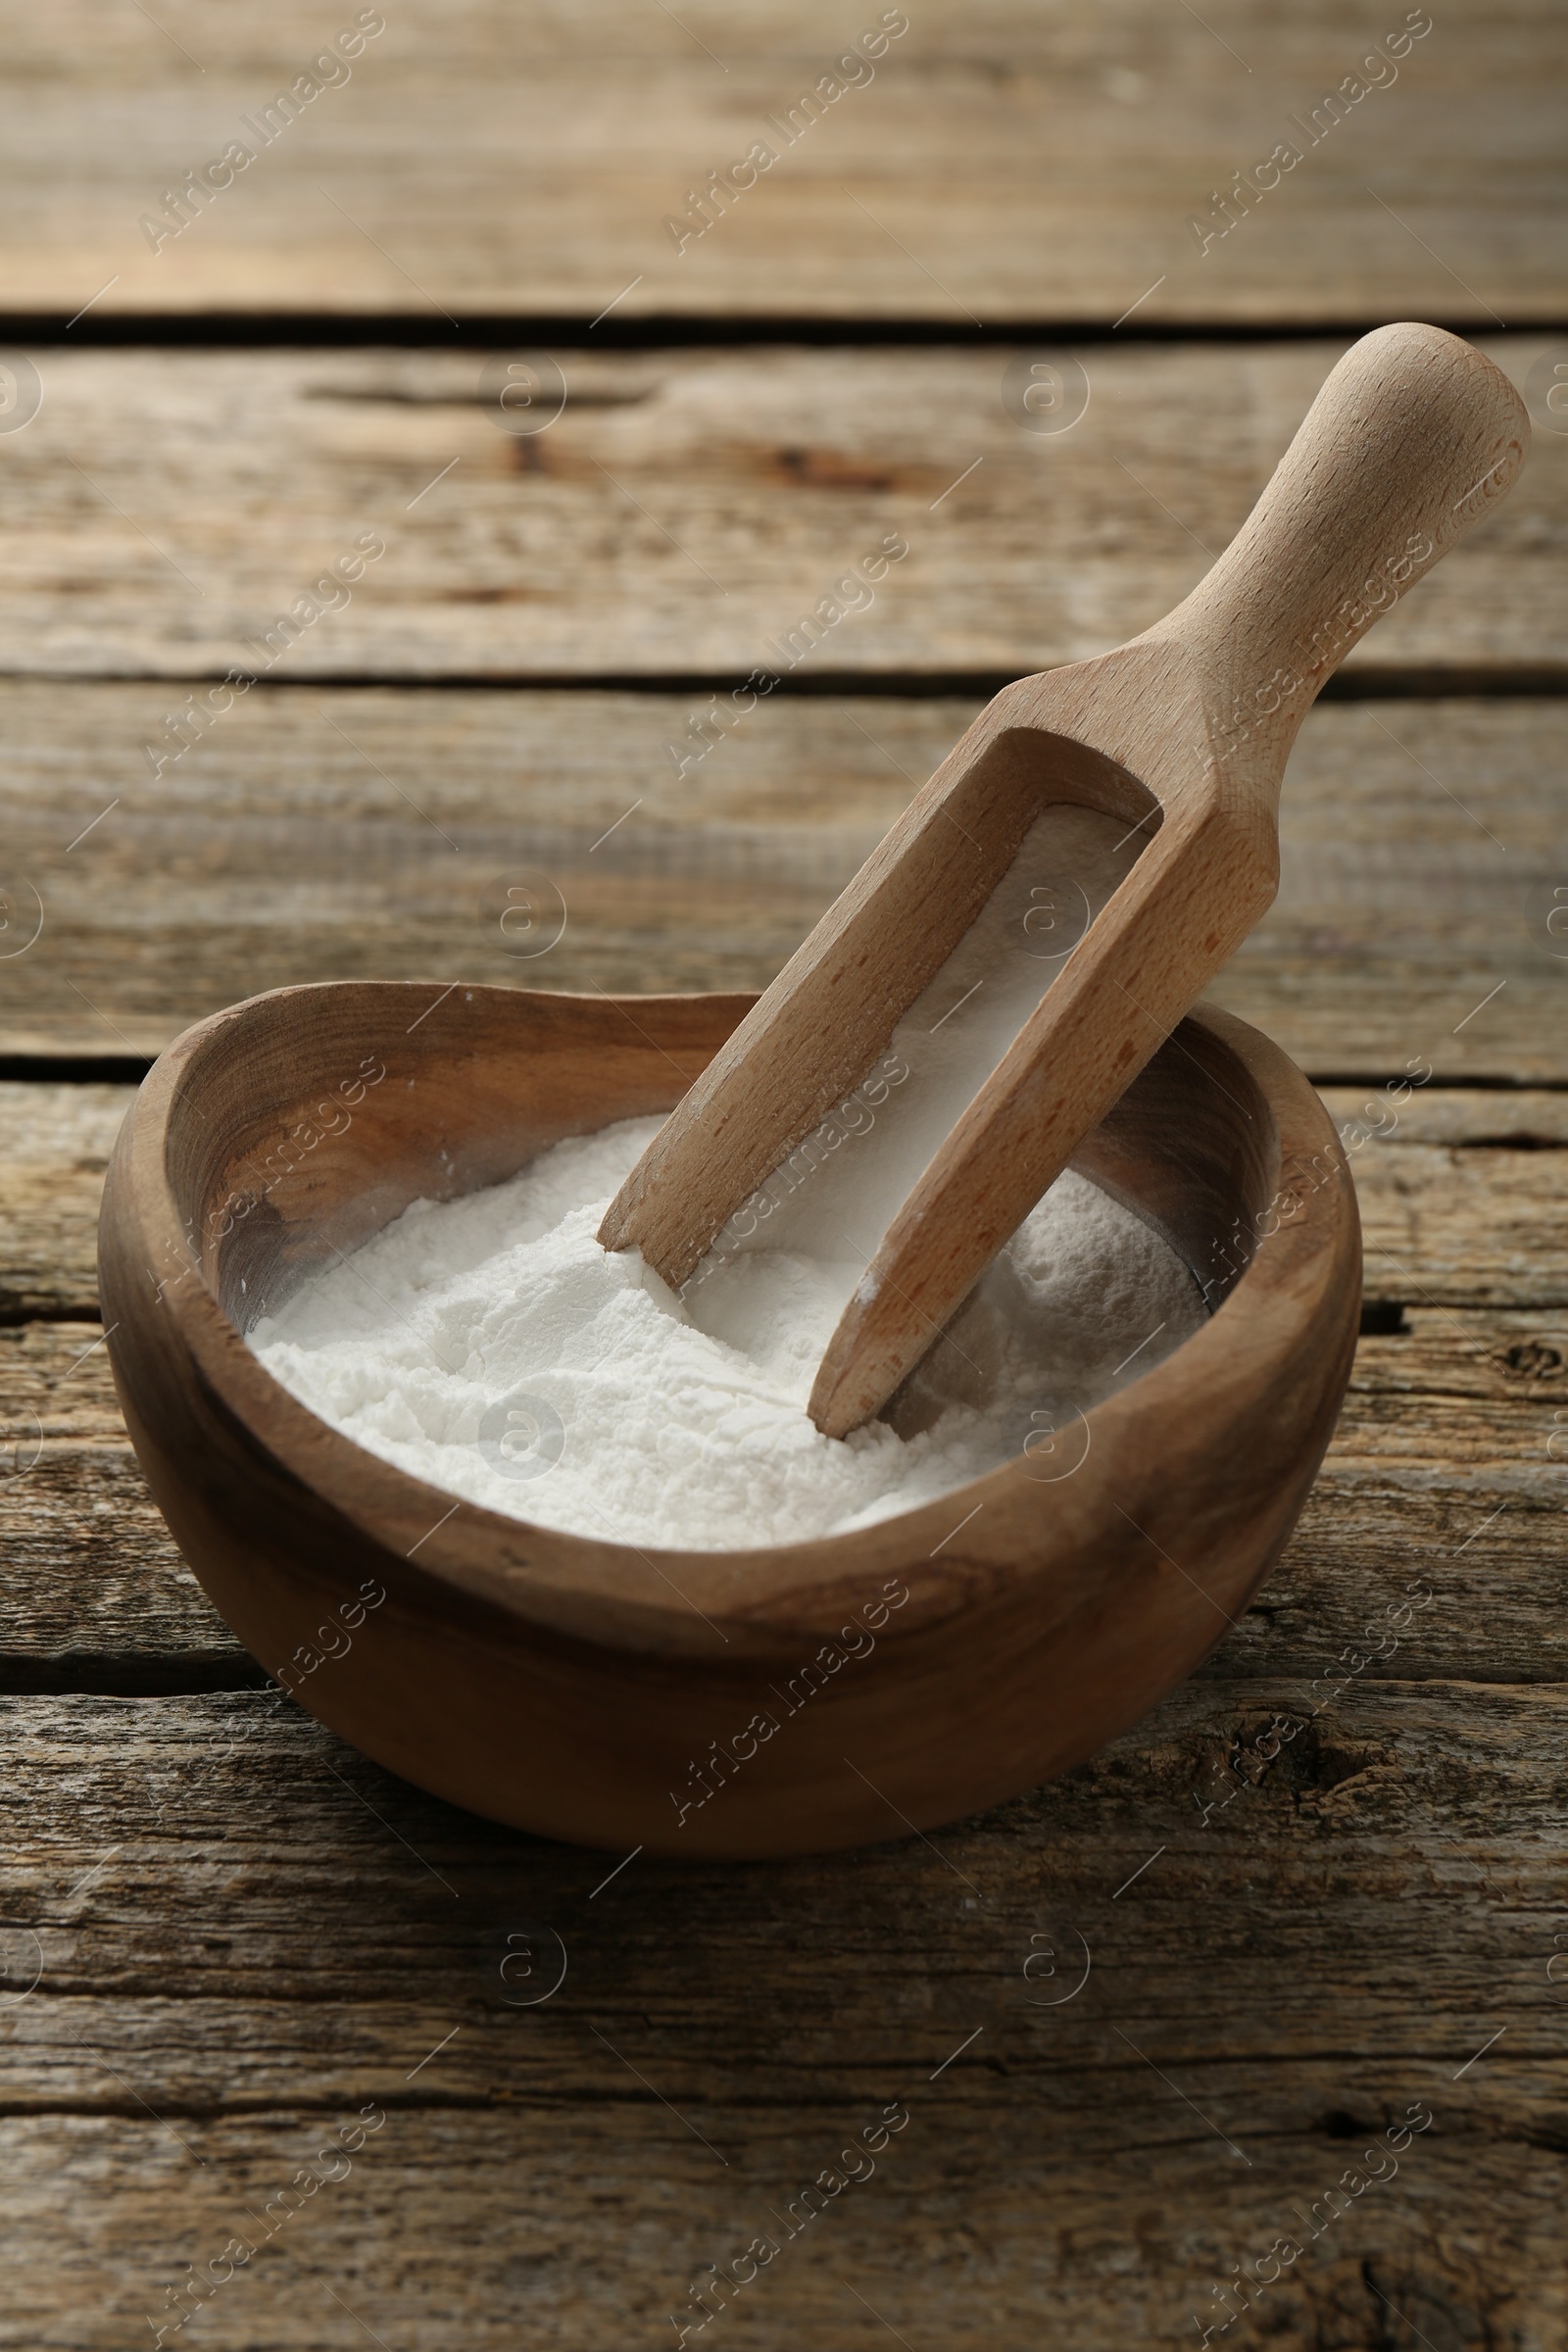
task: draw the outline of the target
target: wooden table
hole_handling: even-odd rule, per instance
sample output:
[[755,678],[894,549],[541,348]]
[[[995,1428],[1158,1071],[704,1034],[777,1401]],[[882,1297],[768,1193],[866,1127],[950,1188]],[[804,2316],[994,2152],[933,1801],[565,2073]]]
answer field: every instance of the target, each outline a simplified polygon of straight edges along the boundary
[[[926,7],[835,72],[855,22],[819,4],[400,5],[324,59],[325,20],[292,2],[220,22],[190,0],[109,13],[65,0],[9,24],[1,291],[24,361],[2,378],[0,1377],[7,1806],[0,2345],[514,2351],[628,2352],[688,2339],[774,2348],[1113,2352],[1221,2338],[1298,2351],[1548,2352],[1568,2340],[1568,1889],[1562,1859],[1568,1710],[1562,1486],[1568,1440],[1562,770],[1568,440],[1546,398],[1565,341],[1562,12],[1544,0],[1422,12],[1222,5]],[[1342,1427],[1290,1552],[1247,1620],[1154,1717],[1065,1781],[936,1836],[782,1867],[679,1867],[553,1847],[456,1813],[389,1778],[270,1689],[198,1592],[144,1492],[109,1388],[92,1269],[104,1160],[145,1060],[194,1017],[267,986],[338,974],[644,989],[762,984],[996,683],[1107,646],[1161,613],[1228,538],[1346,339],[1399,315],[1472,331],[1532,393],[1537,449],[1510,502],[1371,636],[1302,734],[1288,788],[1282,898],[1214,993],[1285,1044],[1348,1125],[1382,1081],[1431,1067],[1388,1132],[1350,1127],[1368,1250],[1363,1339]],[[730,691],[888,534],[908,552],[752,712]],[[477,912],[486,883],[527,869],[552,879],[569,918],[548,958],[509,961]],[[908,2120],[811,2221],[806,2191],[888,2107]],[[777,159],[699,220],[687,193],[769,140]],[[1021,406],[1036,359],[1090,395],[1077,419]],[[533,1936],[526,2003],[499,1976],[508,1933]],[[250,159],[203,196],[183,179],[234,141]],[[377,546],[349,589],[309,594],[331,563]],[[1254,167],[1285,143],[1300,155],[1261,195]],[[261,683],[220,710],[230,667]]]

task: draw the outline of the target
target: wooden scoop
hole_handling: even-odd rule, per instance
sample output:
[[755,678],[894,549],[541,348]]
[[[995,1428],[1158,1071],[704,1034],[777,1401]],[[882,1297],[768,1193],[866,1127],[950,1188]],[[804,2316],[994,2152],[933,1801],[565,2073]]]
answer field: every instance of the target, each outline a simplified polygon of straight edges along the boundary
[[598,1237],[612,1250],[633,1247],[674,1288],[686,1282],[731,1215],[873,1067],[902,1017],[978,917],[1042,809],[1061,802],[1103,810],[1149,842],[920,1176],[885,1234],[823,1356],[808,1405],[818,1429],[841,1437],[877,1412],[933,1343],[991,1260],[1272,902],[1278,885],[1278,801],[1287,753],[1324,680],[1364,633],[1511,486],[1529,441],[1526,410],[1505,376],[1467,343],[1426,324],[1392,324],[1364,337],[1337,365],[1247,522],[1204,579],[1164,620],[1116,652],[1010,684],[983,711],[669,1117],[612,1202]]

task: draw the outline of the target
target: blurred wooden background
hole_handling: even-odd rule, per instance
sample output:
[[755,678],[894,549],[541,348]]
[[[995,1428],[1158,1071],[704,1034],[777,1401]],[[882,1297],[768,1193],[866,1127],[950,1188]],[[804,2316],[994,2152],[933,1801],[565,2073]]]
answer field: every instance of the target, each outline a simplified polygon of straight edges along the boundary
[[[10,1741],[0,1975],[0,2157],[8,2183],[0,2345],[112,2352],[145,2339],[228,2349],[628,2352],[699,2338],[693,2296],[891,2099],[911,2114],[877,2168],[699,2333],[770,2352],[1128,2350],[1223,2338],[1295,2352],[1553,2352],[1568,2339],[1568,1893],[1564,1890],[1568,1397],[1563,760],[1568,493],[1565,20],[1550,0],[1425,9],[1230,0],[834,10],[631,0],[220,11],[198,0],[7,10],[0,273],[0,1698]],[[271,1690],[195,1589],[139,1482],[99,1346],[92,1233],[106,1153],[145,1060],[194,1018],[266,986],[354,974],[638,989],[763,984],[983,700],[1005,677],[1100,651],[1156,618],[1227,542],[1347,339],[1398,316],[1473,334],[1528,392],[1536,448],[1509,502],[1367,639],[1304,730],[1287,785],[1281,901],[1213,992],[1294,1052],[1344,1122],[1412,1061],[1435,1075],[1353,1162],[1368,1241],[1364,1336],[1344,1422],[1296,1542],[1256,1606],[1185,1691],[1082,1772],[937,1838],[779,1868],[673,1868],[555,1848],[452,1812],[361,1760]],[[908,550],[755,710],[732,693],[868,551]],[[568,922],[548,956],[513,962],[478,908],[488,882],[527,871],[561,891]],[[495,1937],[525,1919],[563,1938],[566,1982],[535,2007],[505,2001]],[[695,234],[694,197],[762,142],[777,158]],[[1250,2316],[1217,2293],[1288,2236],[1300,2245]],[[1413,2108],[1434,2118],[1377,2182],[1362,2155]],[[384,2119],[342,2174],[318,2152],[367,2105]],[[1389,1656],[1356,1642],[1413,1591],[1426,1594]],[[1264,1759],[1257,1735],[1329,1692],[1309,1732]]]

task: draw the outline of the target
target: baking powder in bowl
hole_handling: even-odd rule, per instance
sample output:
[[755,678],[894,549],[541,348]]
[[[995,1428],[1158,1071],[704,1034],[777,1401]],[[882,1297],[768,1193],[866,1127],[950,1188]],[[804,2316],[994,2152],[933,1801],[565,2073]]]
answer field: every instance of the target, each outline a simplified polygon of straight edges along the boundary
[[634,1120],[554,1146],[508,1183],[446,1202],[423,1200],[255,1324],[249,1341],[268,1369],[307,1406],[370,1451],[452,1494],[560,1530],[656,1547],[728,1550],[804,1541],[859,1528],[929,1500],[1021,1454],[1043,1485],[1073,1471],[1088,1442],[1081,1415],[1157,1362],[1205,1319],[1196,1279],[1161,1235],[1072,1170],[1062,1174],[993,1264],[940,1343],[881,1418],[838,1441],[820,1435],[805,1410],[819,1361],[842,1310],[908,1189],[1133,859],[1124,827],[1090,811],[1057,807],[1038,820],[985,912],[906,1016],[868,1079],[728,1224],[679,1298],[632,1251],[608,1254],[595,1238],[604,1210],[662,1122]]
[[804,1409],[827,1335],[837,1317],[836,1289],[815,1260],[773,1250],[750,1251],[721,1317],[746,1343],[705,1329],[635,1251],[608,1254],[594,1237],[605,1207],[661,1123],[651,1118],[555,1146],[513,1181],[446,1203],[418,1201],[357,1252],[318,1278],[249,1335],[264,1365],[312,1410],[372,1452],[452,1494],[565,1531],[662,1547],[729,1549],[806,1540],[868,1524],[941,1494],[1024,1450],[1043,1478],[1070,1469],[1083,1451],[1079,1413],[1133,1377],[1204,1319],[1195,1281],[1171,1249],[1136,1216],[1071,1171],[1061,1177],[992,1267],[952,1329],[952,1344],[912,1383],[914,1435],[873,1421],[842,1441],[821,1436]]

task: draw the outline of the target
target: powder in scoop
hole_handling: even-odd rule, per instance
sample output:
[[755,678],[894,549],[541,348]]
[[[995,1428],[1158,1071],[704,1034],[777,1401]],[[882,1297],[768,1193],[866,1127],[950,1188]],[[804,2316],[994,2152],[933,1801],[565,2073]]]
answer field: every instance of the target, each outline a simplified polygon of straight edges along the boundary
[[[1053,804],[1034,820],[989,902],[895,1028],[887,1052],[853,1094],[733,1214],[682,1292],[696,1322],[748,1349],[761,1337],[755,1310],[772,1312],[771,1279],[749,1262],[751,1253],[810,1262],[816,1333],[800,1335],[819,1359],[882,1239],[921,1173],[1064,967],[1071,951],[1135,862],[1146,837],[1101,811]],[[1153,1314],[1120,1352],[1137,1345],[1160,1318]],[[1152,1348],[1138,1361],[1141,1372],[1158,1357]]]
[[901,1435],[879,1420],[838,1442],[818,1433],[804,1410],[824,1342],[842,1303],[842,1269],[795,1249],[756,1249],[699,1292],[707,1330],[633,1251],[610,1255],[594,1238],[605,1207],[661,1122],[646,1118],[555,1146],[510,1182],[446,1203],[419,1200],[355,1253],[314,1280],[249,1335],[262,1363],[306,1405],[373,1453],[453,1494],[558,1529],[649,1546],[723,1550],[802,1541],[867,1525],[937,1496],[1025,1450],[1043,1481],[1070,1471],[1083,1454],[1081,1412],[1141,1373],[1204,1320],[1196,1282],[1171,1249],[1139,1218],[1071,1171],[1061,1176],[1003,1252],[900,1402]]

